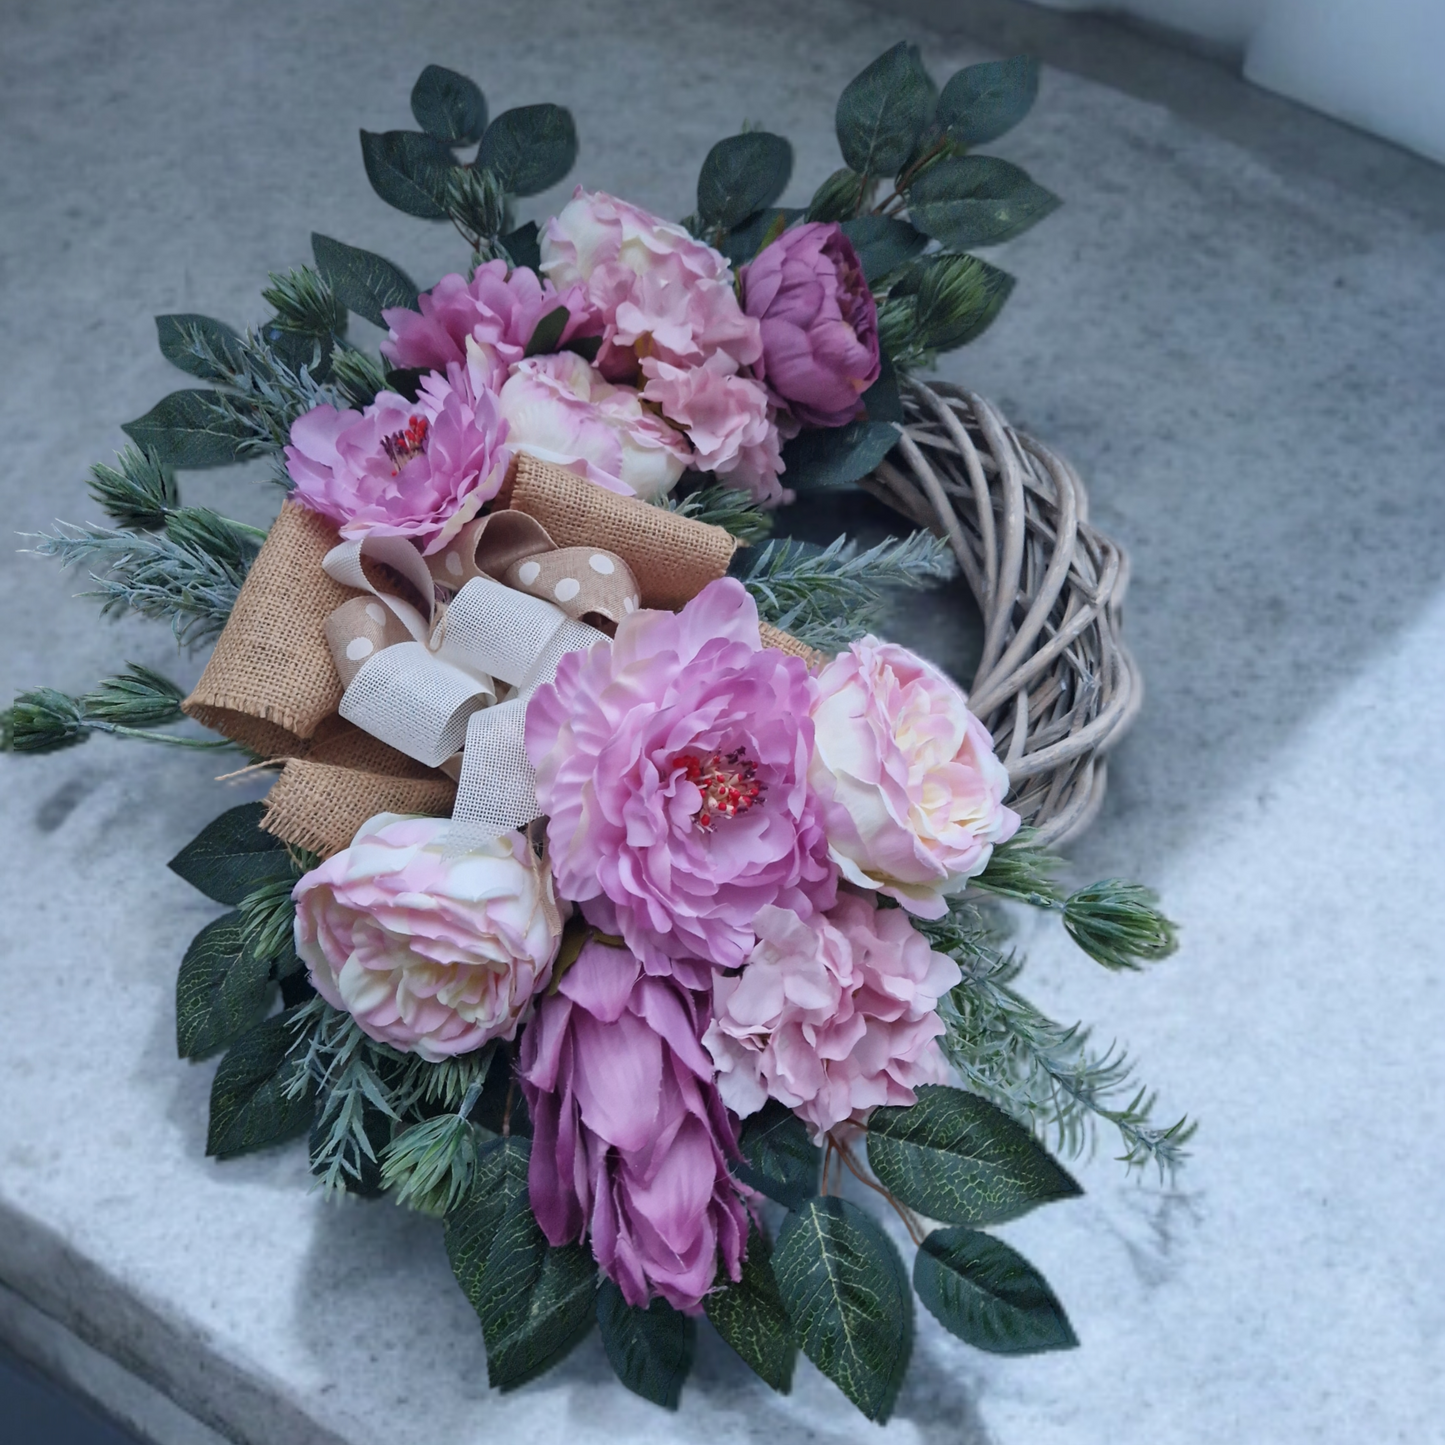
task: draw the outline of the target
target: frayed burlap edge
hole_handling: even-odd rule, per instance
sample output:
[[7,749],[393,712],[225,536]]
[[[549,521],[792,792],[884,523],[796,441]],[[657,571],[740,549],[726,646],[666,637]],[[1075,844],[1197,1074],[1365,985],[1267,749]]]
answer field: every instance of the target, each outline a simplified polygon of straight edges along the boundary
[[329,857],[348,847],[358,830],[370,818],[382,812],[450,817],[457,789],[451,780],[439,775],[428,778],[399,778],[364,772],[355,768],[300,759],[288,761],[266,799],[266,810],[261,823],[263,830],[289,844]]

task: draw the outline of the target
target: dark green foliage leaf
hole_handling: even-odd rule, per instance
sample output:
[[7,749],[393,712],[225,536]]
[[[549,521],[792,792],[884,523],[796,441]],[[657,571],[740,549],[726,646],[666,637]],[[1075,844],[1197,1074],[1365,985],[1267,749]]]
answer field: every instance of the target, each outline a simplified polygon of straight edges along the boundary
[[385,371],[386,388],[403,396],[408,400],[414,402],[418,399],[421,379],[430,373],[424,368],[393,368]]
[[247,946],[241,913],[232,911],[202,928],[187,950],[178,973],[176,989],[177,1053],[184,1058],[201,1058],[237,1040],[264,1016],[269,998],[269,961],[255,956]]
[[905,221],[890,217],[866,215],[841,222],[841,228],[857,252],[866,279],[871,282],[893,271],[922,251],[929,239]]
[[697,190],[697,216],[707,226],[729,230],[775,202],[789,183],[793,164],[792,146],[785,138],[763,131],[753,131],[725,138],[712,146],[701,168]]
[[562,180],[575,162],[578,144],[572,113],[556,104],[545,103],[506,110],[491,123],[482,139],[475,165],[493,172],[507,194],[519,196],[535,195]]
[[324,381],[329,377],[333,345],[331,336],[317,336],[279,325],[274,319],[261,328],[262,337],[277,359],[290,370],[298,374],[304,366],[315,381]]
[[864,178],[845,166],[831,174],[815,191],[806,212],[808,222],[840,222],[858,215],[868,184]]
[[1028,1261],[1004,1243],[984,1233],[962,1228],[936,1230],[926,1237],[915,1259],[913,1284],[924,1304],[949,1331],[977,1348],[996,1353],[1019,1354],[1077,1347],[1078,1341],[1062,1307],[1044,1279]]
[[124,672],[101,682],[81,700],[87,718],[135,728],[153,728],[181,721],[184,715],[180,706],[185,693],[177,684],[152,670],[134,662],[127,662]]
[[376,326],[385,327],[382,309],[400,307],[418,310],[418,287],[403,271],[384,257],[314,232],[311,238],[317,268],[340,303]]
[[886,352],[880,352],[880,371],[878,379],[862,396],[869,422],[902,423],[905,419],[894,365]]
[[157,531],[165,525],[167,511],[178,505],[179,496],[173,469],[162,464],[153,452],[143,452],[129,445],[117,456],[118,468],[97,464],[91,468],[90,493],[117,525],[128,530]]
[[474,144],[480,139],[487,126],[487,107],[482,91],[471,79],[439,65],[427,65],[413,87],[410,100],[413,114],[425,132],[443,142],[457,146]]
[[536,221],[529,221],[518,228],[499,237],[500,244],[504,247],[514,266],[524,267],[539,272],[541,263],[538,227]]
[[204,468],[229,464],[241,459],[241,444],[249,434],[220,410],[218,393],[208,390],[186,390],[171,393],[142,417],[124,424],[122,428],[139,446],[154,453],[160,463],[181,468]]
[[616,1284],[604,1279],[597,1296],[596,1313],[603,1346],[616,1375],[625,1386],[643,1398],[670,1410],[676,1410],[683,1384],[693,1364],[696,1340],[696,1321],[657,1298],[645,1310],[628,1306]]
[[937,93],[915,46],[901,42],[871,64],[849,83],[839,100],[836,115],[836,131],[844,159],[853,171],[866,176],[893,175],[907,162],[933,114]]
[[207,1154],[220,1158],[234,1157],[296,1136],[310,1128],[314,1099],[309,1087],[294,1097],[288,1097],[288,1086],[300,1064],[287,1056],[295,1037],[290,1027],[291,1011],[261,1021],[239,1039],[221,1059],[211,1090]]
[[745,1159],[735,1170],[742,1181],[789,1208],[797,1208],[817,1193],[821,1164],[821,1151],[809,1138],[806,1126],[790,1109],[775,1100],[770,1100],[763,1109],[743,1122],[739,1146]]
[[604,338],[598,334],[593,336],[580,336],[572,338],[563,349],[579,355],[590,363],[594,363],[601,348]]
[[540,318],[524,350],[525,357],[554,353],[570,319],[570,310],[564,305],[557,307]]
[[947,351],[974,340],[992,324],[1016,284],[1012,275],[975,256],[943,254],[923,258],[901,271],[879,311],[880,340],[891,353],[898,354],[896,328],[906,346],[921,352]]
[[930,1218],[962,1225],[979,1226],[1013,1219],[1040,1204],[1081,1194],[1081,1187],[1039,1144],[1029,1130],[987,1100],[954,1088],[930,1085],[918,1089],[918,1103],[909,1107],[884,1106],[874,1111],[868,1125],[868,1160],[879,1181],[901,1201]]
[[719,1286],[704,1299],[705,1312],[720,1335],[767,1384],[783,1394],[790,1392],[796,1356],[789,1319],[771,1267],[772,1247],[767,1235],[754,1220],[750,1222],[747,1250],[739,1282],[727,1282],[720,1275]]
[[946,84],[938,100],[935,122],[953,141],[969,146],[984,144],[1003,134],[1019,122],[1032,106],[1037,94],[1039,78],[1039,62],[1031,57],[1019,56],[1004,60],[973,65],[957,72]]
[[859,419],[839,428],[806,430],[784,445],[783,452],[785,466],[784,485],[801,492],[849,487],[872,471],[897,443],[898,430],[890,423]]
[[898,1251],[876,1220],[862,1209],[833,1195],[809,1201],[799,1212],[787,1216],[771,1265],[798,1344],[820,1371],[837,1384],[867,1418],[883,1424],[890,1415],[910,1358],[913,1333],[912,1301],[906,1270]]
[[429,134],[405,131],[372,133],[362,130],[360,136],[366,173],[373,188],[384,201],[405,213],[425,219],[446,219],[445,199],[447,175],[456,160],[446,145]]
[[454,1273],[480,1319],[487,1351],[489,1383],[504,1389],[516,1388],[557,1363],[584,1336],[594,1319],[596,1268],[589,1256],[577,1246],[549,1247],[531,1212],[526,1191],[531,1141],[516,1136],[492,1140],[480,1151],[471,1190],[462,1204],[446,1216],[446,1246]]
[[803,215],[801,209],[770,207],[759,212],[721,238],[718,247],[736,269],[745,265]]
[[228,375],[191,351],[191,337],[199,335],[218,358],[234,361],[233,371],[241,369],[239,350],[241,339],[237,332],[224,322],[200,314],[183,313],[155,316],[160,349],[164,357],[180,369],[203,380],[224,381]]
[[167,864],[176,874],[214,900],[233,907],[261,883],[294,875],[293,861],[281,840],[259,829],[264,810],[264,803],[254,802],[232,808],[214,820]]
[[1055,878],[1063,861],[1056,853],[1035,844],[1036,831],[1023,827],[1005,844],[994,847],[984,872],[971,881],[974,886],[997,895],[1041,907],[1049,907],[1062,902],[1067,895]]
[[1059,207],[1059,198],[1032,181],[1022,168],[992,157],[966,156],[941,160],[924,171],[908,190],[909,216],[914,226],[943,243],[961,250],[976,246],[997,244],[1016,237]]

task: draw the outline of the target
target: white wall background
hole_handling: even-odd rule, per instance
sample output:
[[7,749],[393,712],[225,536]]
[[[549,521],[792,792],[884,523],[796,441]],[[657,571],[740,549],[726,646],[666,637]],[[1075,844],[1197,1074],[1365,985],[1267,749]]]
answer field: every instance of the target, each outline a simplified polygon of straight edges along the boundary
[[1057,9],[1123,12],[1244,52],[1244,74],[1254,82],[1443,162],[1445,157],[1445,0],[1112,0],[1034,0]]

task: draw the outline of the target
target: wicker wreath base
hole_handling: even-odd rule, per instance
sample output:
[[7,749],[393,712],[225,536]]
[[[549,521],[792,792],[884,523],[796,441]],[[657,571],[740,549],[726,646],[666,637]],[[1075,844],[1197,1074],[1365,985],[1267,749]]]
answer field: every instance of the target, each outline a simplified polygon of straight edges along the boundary
[[969,692],[971,708],[988,726],[1011,779],[1010,804],[1045,843],[1063,844],[1088,827],[1103,801],[1107,778],[1106,750],[1130,727],[1142,700],[1142,677],[1120,637],[1121,607],[1130,571],[1124,550],[1089,524],[1086,488],[1073,466],[1034,438],[1014,430],[993,405],[957,386],[903,382],[904,423],[900,446],[860,485],[915,524],[946,536],[983,615],[983,652]]

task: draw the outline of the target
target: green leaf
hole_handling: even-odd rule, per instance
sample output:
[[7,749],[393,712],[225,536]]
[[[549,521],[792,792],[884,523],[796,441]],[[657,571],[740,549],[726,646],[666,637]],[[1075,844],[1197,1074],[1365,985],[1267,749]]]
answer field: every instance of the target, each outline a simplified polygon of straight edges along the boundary
[[538,225],[535,221],[529,221],[513,231],[500,236],[498,240],[505,249],[514,266],[539,271],[541,263]]
[[718,248],[736,269],[745,265],[805,213],[799,208],[768,207],[749,218],[746,223],[730,231],[720,239]]
[[257,885],[296,874],[290,855],[281,840],[259,829],[265,806],[261,801],[232,808],[215,819],[168,863],[170,869],[209,897],[228,906],[239,904]]
[[720,1335],[767,1384],[781,1393],[790,1393],[796,1357],[790,1323],[770,1262],[772,1249],[768,1236],[755,1221],[750,1221],[748,1244],[740,1279],[736,1283],[724,1281],[703,1299],[706,1314]]
[[839,428],[806,430],[784,445],[784,484],[800,492],[847,488],[867,475],[886,457],[898,440],[897,428],[889,423],[860,419]]
[[1041,1275],[1023,1256],[990,1235],[963,1228],[936,1230],[924,1239],[915,1261],[913,1280],[919,1297],[945,1328],[972,1346],[995,1353],[1019,1354],[1077,1347],[1078,1340],[1059,1301]]
[[184,390],[169,394],[144,416],[122,425],[122,429],[137,445],[154,453],[161,464],[185,468],[205,468],[229,464],[241,459],[241,445],[249,433],[219,408],[219,393],[211,390]]
[[226,381],[227,374],[190,350],[191,336],[199,335],[219,358],[233,363],[232,370],[240,370],[242,366],[240,351],[241,338],[237,332],[224,322],[200,314],[183,313],[155,316],[160,350],[165,358],[180,369],[202,380]]
[[836,131],[844,159],[853,171],[866,176],[892,175],[905,165],[933,114],[937,93],[915,46],[900,42],[855,77],[842,92],[836,111]]
[[1057,196],[1033,182],[1022,168],[990,156],[967,156],[941,160],[923,172],[908,191],[909,217],[915,227],[945,244],[960,250],[1009,241],[1041,220],[1061,204]]
[[1013,290],[1015,277],[974,255],[939,254],[923,258],[902,271],[880,309],[880,337],[890,329],[885,318],[895,305],[907,304],[908,342],[924,351],[945,351],[971,342],[991,325]]
[[265,1015],[270,992],[270,960],[256,957],[247,945],[242,915],[235,910],[206,925],[189,945],[178,973],[176,989],[177,1049],[181,1058],[201,1058],[235,1041]]
[[868,419],[872,422],[890,422],[903,423],[905,419],[895,368],[887,353],[880,351],[880,371],[878,379],[862,396]]
[[739,1140],[744,1161],[736,1167],[737,1175],[743,1182],[789,1208],[797,1208],[818,1192],[822,1152],[809,1138],[806,1126],[790,1109],[775,1100],[770,1100],[761,1110],[744,1121]]
[[619,1380],[634,1393],[669,1410],[677,1410],[682,1386],[693,1364],[696,1341],[696,1322],[657,1297],[645,1310],[628,1306],[616,1284],[605,1279],[597,1295],[596,1310],[599,1331],[606,1354]]
[[949,1087],[932,1085],[919,1088],[917,1104],[909,1107],[885,1106],[874,1110],[868,1125],[868,1160],[879,1181],[901,1201],[930,1218],[961,1225],[980,1226],[1015,1218],[1040,1204],[1083,1193],[1076,1181],[1045,1151],[1028,1129],[982,1097]]
[[423,130],[448,145],[460,146],[474,144],[480,139],[487,126],[487,107],[482,91],[471,79],[439,65],[427,65],[421,73],[412,90],[410,101],[413,114]]
[[405,131],[372,133],[362,130],[360,136],[366,173],[375,192],[388,204],[406,213],[423,219],[444,220],[448,215],[445,205],[447,174],[456,163],[451,151],[431,134]]
[[866,279],[871,282],[891,272],[921,252],[929,240],[906,221],[891,217],[866,215],[841,222],[841,228],[857,252]]
[[492,171],[507,194],[519,196],[535,195],[562,180],[574,165],[579,145],[571,112],[555,104],[545,103],[506,110],[491,123],[482,139],[475,166]]
[[724,138],[712,147],[702,165],[697,188],[697,215],[706,226],[731,230],[759,211],[774,204],[787,185],[792,173],[793,151],[787,139],[761,130]]
[[531,1141],[514,1136],[491,1140],[480,1152],[467,1200],[446,1216],[446,1246],[454,1273],[480,1320],[487,1351],[489,1383],[505,1390],[520,1386],[560,1361],[590,1329],[594,1316],[596,1266],[586,1252],[574,1245],[550,1249],[532,1214],[526,1193]]
[[557,307],[540,318],[524,350],[524,358],[555,352],[570,318],[570,310],[565,305]]
[[384,309],[402,307],[418,311],[418,287],[400,268],[377,254],[351,246],[319,233],[312,233],[311,239],[317,268],[341,304],[378,327],[386,327],[382,313]]
[[822,182],[813,195],[806,212],[808,222],[840,222],[858,215],[869,183],[850,168],[844,167],[834,172]]
[[288,1087],[300,1063],[287,1057],[295,1037],[290,1026],[294,1009],[261,1021],[238,1040],[223,1057],[212,1084],[206,1154],[226,1159],[304,1134],[311,1124],[314,1100],[310,1086],[295,1097],[288,1097]]
[[909,1362],[913,1333],[912,1303],[906,1270],[895,1246],[874,1218],[855,1205],[834,1196],[814,1199],[785,1220],[771,1265],[792,1324],[794,1339],[812,1362],[846,1394],[867,1418],[883,1424],[890,1414]]
[[984,144],[1005,133],[1022,119],[1034,103],[1039,84],[1039,63],[1033,57],[1017,56],[1006,60],[977,64],[958,71],[946,84],[938,100],[935,122],[952,140],[968,146]]

